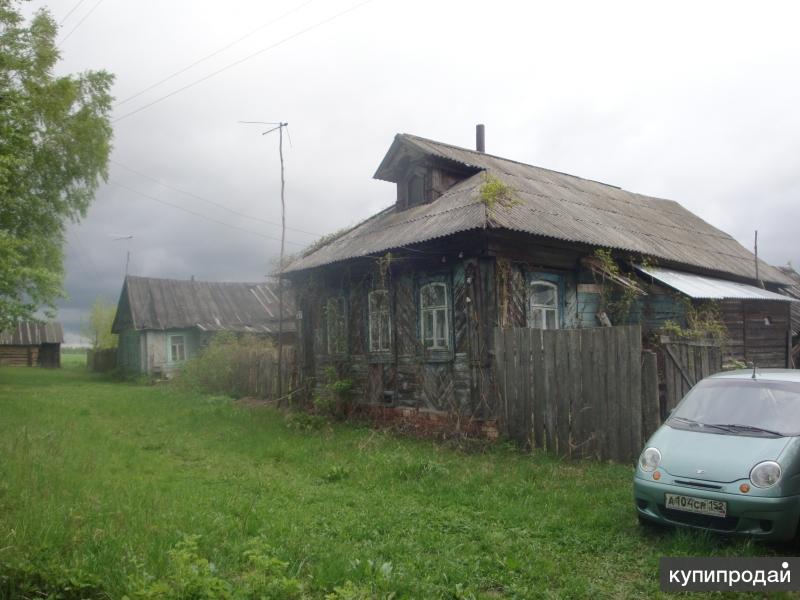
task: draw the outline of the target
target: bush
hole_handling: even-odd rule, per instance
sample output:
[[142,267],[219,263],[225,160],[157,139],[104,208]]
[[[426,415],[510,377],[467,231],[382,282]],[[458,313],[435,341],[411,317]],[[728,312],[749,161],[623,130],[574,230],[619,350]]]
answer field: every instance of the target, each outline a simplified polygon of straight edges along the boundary
[[324,415],[340,417],[346,415],[349,409],[350,400],[354,383],[351,378],[340,376],[335,367],[326,367],[325,372],[327,382],[320,393],[315,395],[313,401],[314,407],[317,412]]
[[[239,397],[248,396],[269,398],[273,396],[277,371],[277,352],[271,342],[250,335],[238,337],[228,332],[216,334],[207,346],[200,351],[198,355],[187,361],[179,373],[176,381],[193,391]],[[289,357],[285,356],[288,363]]]

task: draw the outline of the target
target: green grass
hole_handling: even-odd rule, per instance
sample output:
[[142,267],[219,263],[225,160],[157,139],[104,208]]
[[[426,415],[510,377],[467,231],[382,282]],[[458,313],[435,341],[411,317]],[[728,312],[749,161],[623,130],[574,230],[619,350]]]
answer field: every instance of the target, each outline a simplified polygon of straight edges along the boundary
[[61,352],[61,364],[65,367],[71,367],[86,366],[87,356],[86,352]]
[[[658,560],[660,556],[755,555],[782,553],[784,549],[683,531],[644,532],[637,524],[631,501],[631,468],[619,465],[560,461],[541,454],[523,455],[501,445],[488,451],[467,453],[425,441],[404,439],[352,425],[338,424],[304,431],[274,409],[238,407],[228,398],[191,395],[167,385],[149,386],[113,383],[74,364],[59,370],[0,368],[0,596],[13,597],[24,583],[31,589],[64,591],[85,586],[81,594],[115,598],[148,588],[152,597],[206,597],[180,589],[180,579],[203,577],[235,592],[253,588],[253,573],[271,572],[287,586],[300,582],[306,595],[317,598],[348,585],[352,597],[477,598],[585,597],[632,598],[658,595]],[[255,544],[260,548],[256,558],[244,552]],[[279,586],[271,597],[288,593]],[[267,569],[257,557],[272,561]]]

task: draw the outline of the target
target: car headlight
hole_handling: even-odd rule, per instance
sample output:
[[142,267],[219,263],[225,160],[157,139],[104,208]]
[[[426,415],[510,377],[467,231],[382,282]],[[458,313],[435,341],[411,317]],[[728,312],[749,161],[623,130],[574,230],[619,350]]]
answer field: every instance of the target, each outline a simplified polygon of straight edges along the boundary
[[758,464],[750,471],[750,480],[754,486],[761,488],[769,488],[776,484],[780,479],[782,472],[780,465],[776,462],[772,461],[766,461]]
[[652,472],[659,466],[661,459],[661,453],[657,448],[649,447],[644,450],[640,456],[639,463],[641,469],[647,472]]

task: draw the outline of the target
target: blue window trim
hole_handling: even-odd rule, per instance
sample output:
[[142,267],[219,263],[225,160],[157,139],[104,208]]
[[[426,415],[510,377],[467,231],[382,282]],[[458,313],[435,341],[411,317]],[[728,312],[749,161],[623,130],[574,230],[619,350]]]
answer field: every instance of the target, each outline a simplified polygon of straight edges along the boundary
[[[416,329],[417,343],[421,357],[426,362],[448,362],[454,359],[455,338],[454,333],[454,311],[453,280],[452,273],[433,274],[418,277],[416,281],[415,290],[416,318]],[[446,287],[446,296],[448,304],[448,327],[449,349],[430,350],[425,348],[422,336],[421,290],[426,285],[433,283],[443,283]]]
[[537,281],[543,281],[557,285],[558,300],[559,329],[565,329],[565,298],[566,284],[564,275],[549,272],[539,271],[528,271],[526,275],[525,311],[526,319],[526,326],[530,321],[530,288],[533,283]]

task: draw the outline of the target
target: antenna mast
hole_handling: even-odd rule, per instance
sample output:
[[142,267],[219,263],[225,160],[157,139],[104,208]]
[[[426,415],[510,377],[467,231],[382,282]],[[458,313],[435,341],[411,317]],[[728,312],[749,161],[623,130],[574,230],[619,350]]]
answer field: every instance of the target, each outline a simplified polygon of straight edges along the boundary
[[279,134],[279,150],[281,185],[281,241],[278,274],[278,300],[279,304],[278,327],[278,370],[277,383],[279,399],[283,397],[283,339],[284,287],[283,277],[285,246],[285,172],[283,150],[283,131],[286,127],[288,135],[288,122],[266,122],[240,121],[240,123],[269,125],[274,126],[261,134],[266,135],[277,130]]

